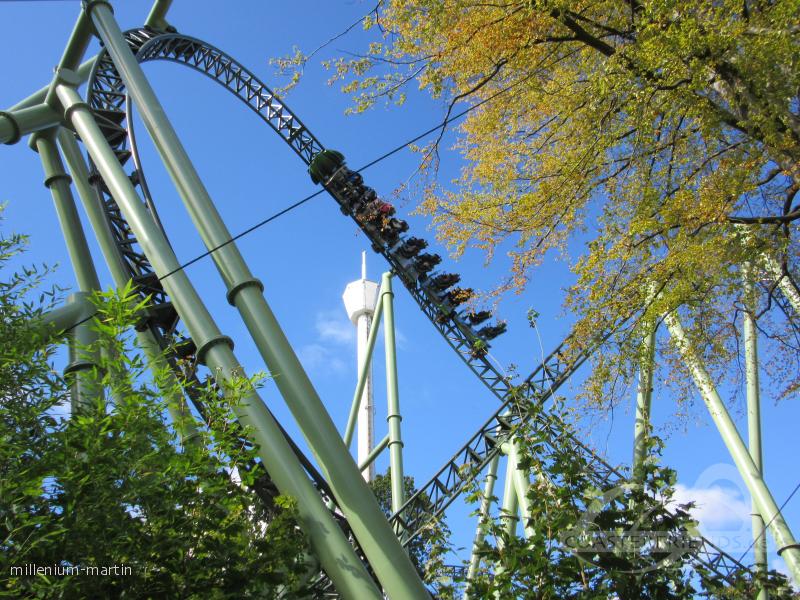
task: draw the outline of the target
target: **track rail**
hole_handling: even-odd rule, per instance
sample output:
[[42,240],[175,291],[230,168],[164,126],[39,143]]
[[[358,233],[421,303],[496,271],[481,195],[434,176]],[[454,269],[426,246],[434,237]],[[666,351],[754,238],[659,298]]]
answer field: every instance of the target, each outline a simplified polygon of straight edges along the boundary
[[[585,361],[591,349],[570,349],[568,337],[521,385],[514,385],[487,359],[488,340],[504,327],[475,329],[475,316],[458,311],[458,300],[445,288],[438,288],[432,268],[441,259],[420,253],[419,239],[401,235],[408,227],[402,220],[384,217],[373,219],[364,217],[377,198],[375,191],[364,185],[361,175],[347,168],[343,161],[322,183],[346,215],[350,215],[371,241],[374,250],[384,256],[420,308],[467,366],[500,402],[499,408],[434,476],[414,493],[391,519],[411,540],[447,508],[500,450],[500,446],[523,424],[530,424],[551,447],[566,448],[584,463],[593,481],[600,487],[614,486],[624,476],[576,438],[559,419],[539,417],[530,407],[544,404]],[[328,151],[274,93],[250,71],[222,51],[202,41],[173,32],[162,32],[144,28],[126,32],[126,39],[140,62],[162,60],[186,65],[228,89],[272,128],[308,166],[320,156]],[[143,295],[152,295],[154,307],[141,325],[153,331],[163,348],[174,348],[175,362],[193,355],[193,342],[181,333],[179,318],[100,176],[94,176],[93,183],[102,200],[115,239],[130,274]],[[89,82],[88,102],[122,166],[137,151],[128,134],[125,86],[106,51],[102,51]],[[723,578],[729,579],[746,567],[704,539],[694,560]],[[139,162],[134,160],[130,175],[151,211],[155,212]],[[327,487],[309,464],[310,474],[323,494]]]

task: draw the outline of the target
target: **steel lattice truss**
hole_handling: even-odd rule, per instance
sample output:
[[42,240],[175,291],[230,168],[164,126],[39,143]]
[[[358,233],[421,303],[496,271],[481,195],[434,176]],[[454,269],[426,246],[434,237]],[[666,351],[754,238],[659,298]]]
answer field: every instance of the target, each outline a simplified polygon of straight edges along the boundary
[[[552,448],[566,448],[584,464],[594,484],[603,489],[617,485],[624,476],[573,436],[564,423],[550,415],[546,419],[530,408],[545,403],[584,362],[591,351],[568,349],[568,337],[520,386],[514,386],[475,346],[481,337],[454,305],[430,286],[431,279],[406,250],[413,239],[400,235],[405,229],[388,233],[358,219],[356,208],[364,197],[376,198],[375,191],[364,185],[361,176],[342,165],[324,184],[345,214],[350,215],[372,242],[373,249],[384,256],[421,309],[463,361],[500,401],[499,408],[431,479],[411,496],[391,520],[405,532],[407,544],[432,520],[438,518],[470,482],[474,480],[522,425],[528,425]],[[143,28],[126,32],[125,38],[139,61],[164,60],[183,64],[209,77],[232,92],[275,131],[307,165],[325,149],[319,141],[261,80],[231,57],[203,41],[176,33]],[[164,350],[172,347],[172,364],[177,368],[194,354],[194,344],[181,331],[179,317],[101,177],[95,173],[93,181],[128,272],[142,295],[151,295],[153,307],[141,326],[151,329]],[[105,136],[122,166],[128,165],[131,181],[138,186],[146,206],[156,214],[138,159],[127,165],[137,151],[129,133],[130,121],[125,86],[108,54],[101,52],[89,82],[88,101]],[[699,565],[728,580],[746,567],[703,538],[693,558]],[[325,482],[295,447],[321,494],[333,500]],[[319,594],[331,594],[330,582],[324,577],[318,585]],[[197,395],[187,388],[190,400]],[[340,519],[341,526],[348,532],[347,524]]]

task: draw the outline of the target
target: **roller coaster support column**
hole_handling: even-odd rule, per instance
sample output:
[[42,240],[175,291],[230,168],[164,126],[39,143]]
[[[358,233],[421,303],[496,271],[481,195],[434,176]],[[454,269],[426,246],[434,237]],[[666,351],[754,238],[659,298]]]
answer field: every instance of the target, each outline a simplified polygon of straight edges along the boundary
[[666,316],[665,321],[685,364],[689,367],[696,384],[713,419],[760,513],[770,522],[770,528],[778,548],[778,552],[784,559],[795,584],[800,585],[800,547],[795,540],[769,489],[761,476],[761,472],[751,457],[725,405],[718,394],[712,380],[702,364],[701,360],[690,344],[676,314],[672,312]]
[[[517,536],[517,523],[519,519],[518,514],[519,507],[514,478],[514,473],[516,466],[513,460],[508,455],[506,466],[505,482],[501,510],[501,519],[506,537],[510,539]],[[495,575],[502,573],[505,569],[499,564],[495,564]],[[498,549],[502,549],[502,540],[498,540]],[[496,591],[495,596],[496,600],[502,600]]]
[[401,425],[402,417],[400,413],[396,354],[395,331],[393,305],[392,274],[388,272],[383,274],[380,289],[380,296],[385,316],[384,331],[386,363],[387,400],[388,406],[387,420],[389,432],[389,442],[390,464],[392,499],[392,512],[397,513],[405,502],[404,474],[402,450]]
[[[744,284],[744,298],[746,305],[744,316],[744,335],[748,423],[748,443],[750,455],[762,478],[764,474],[762,457],[761,436],[759,368],[757,344],[757,329],[755,319],[756,300],[752,278],[752,272],[750,263],[745,263],[743,270]],[[763,573],[767,572],[768,567],[765,522],[755,503],[752,505],[752,525],[754,540],[754,562],[757,569]],[[768,600],[768,591],[762,588],[757,595],[757,600]]]
[[[55,130],[51,129],[44,132],[38,132],[31,135],[30,145],[39,154],[45,176],[44,185],[51,191],[59,222],[79,288],[86,296],[99,289],[100,285],[93,261],[70,187],[70,177],[66,173],[55,143]],[[99,364],[96,346],[97,335],[93,328],[91,316],[94,312],[93,305],[89,314],[75,320],[69,325],[74,327],[70,337],[70,361],[64,375],[75,373],[75,378],[72,387],[72,412],[88,410],[94,402],[93,396],[100,392],[97,381],[93,381],[92,371]]]
[[769,273],[778,281],[778,285],[782,292],[793,308],[797,316],[800,316],[800,294],[790,280],[785,277],[778,262],[770,257],[764,256],[764,263]]
[[430,598],[428,593],[409,557],[400,543],[340,437],[335,426],[265,299],[261,282],[253,277],[198,175],[136,59],[125,41],[107,0],[93,0],[84,4],[139,111],[141,117],[207,248],[217,250],[211,255],[226,284],[229,302],[238,309],[277,385],[300,427],[361,547],[391,600]]
[[642,466],[646,458],[648,446],[648,439],[651,433],[651,411],[656,327],[652,324],[647,323],[640,351],[635,423],[634,440],[634,449],[632,469],[634,479],[638,480],[642,478]]
[[169,25],[165,18],[173,0],[156,0],[145,22],[146,26],[155,28],[161,30],[165,30]]
[[32,106],[10,111],[0,111],[0,143],[7,144],[15,144],[25,135],[60,125],[61,120],[59,114],[48,104],[40,103]]
[[70,187],[71,178],[65,171],[55,143],[55,130],[51,129],[46,132],[39,132],[31,136],[31,147],[39,153],[45,176],[44,184],[51,192],[62,232],[76,277],[79,289],[84,292],[93,292],[100,288],[99,281]]
[[[166,238],[145,208],[94,119],[91,109],[81,99],[75,90],[78,79],[70,72],[59,71],[57,75],[57,94],[65,110],[66,118],[75,128],[89,151],[110,191],[155,270],[197,346],[198,359],[208,365],[222,388],[245,375],[233,352],[231,339],[222,334],[180,265]],[[259,448],[258,455],[280,491],[298,500],[299,519],[310,540],[315,553],[339,592],[346,598],[378,600],[381,596],[366,570],[318,494],[278,426],[255,390],[250,389],[240,404],[234,407],[238,418],[244,425],[252,428],[252,440]]]
[[514,490],[523,526],[523,534],[526,539],[533,535],[533,532],[527,523],[530,517],[530,506],[528,496],[528,492],[530,485],[527,475],[521,467],[519,444],[518,439],[513,439],[501,445],[503,452],[507,454],[509,463],[509,469],[511,473]]
[[[757,266],[763,268],[777,283],[783,294],[795,311],[796,315],[800,316],[800,293],[791,280],[785,277],[781,265],[774,258],[765,252],[763,252],[755,259],[754,264],[750,267]],[[741,233],[744,239],[749,242],[752,238],[751,227],[750,225],[739,224],[734,226],[735,231]]]
[[515,537],[517,534],[518,511],[519,507],[514,478],[515,465],[513,460],[509,456],[507,459],[503,499],[501,510],[501,519],[504,523],[505,534],[510,537]]
[[483,544],[487,531],[488,523],[491,518],[490,510],[493,496],[499,462],[499,453],[491,459],[488,467],[481,502],[478,519],[479,519],[473,543],[464,594],[464,600],[469,600],[470,583],[476,576],[480,561],[479,551]]
[[[61,127],[57,134],[58,143],[63,153],[76,188],[116,287],[123,288],[129,280],[120,252],[114,241],[99,198],[89,182],[89,175],[87,167],[73,133]],[[171,420],[183,443],[198,439],[196,424],[182,394],[175,392],[180,386],[165,359],[151,331],[136,331],[137,341],[144,352],[152,372],[163,373],[167,379],[164,389],[167,407]]]
[[97,335],[92,322],[92,318],[96,311],[88,292],[78,292],[69,296],[65,305],[42,316],[44,326],[59,335],[69,332],[69,362],[63,373],[70,384],[71,414],[88,410],[92,407],[100,390],[97,380],[96,371],[98,363],[96,349]]

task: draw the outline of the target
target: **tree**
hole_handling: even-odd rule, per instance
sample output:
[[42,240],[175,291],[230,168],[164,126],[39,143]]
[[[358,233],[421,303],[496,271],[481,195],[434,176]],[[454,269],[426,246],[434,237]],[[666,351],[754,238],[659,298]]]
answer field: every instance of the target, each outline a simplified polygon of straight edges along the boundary
[[[267,511],[251,491],[231,480],[231,470],[247,463],[255,450],[242,447],[233,431],[231,405],[239,400],[232,389],[223,400],[211,386],[203,396],[212,426],[200,428],[199,438],[181,444],[165,417],[165,403],[152,381],[164,382],[163,372],[149,376],[139,352],[132,348],[129,333],[137,318],[130,289],[98,296],[96,324],[101,361],[92,375],[97,384],[92,405],[66,419],[58,415],[69,394],[69,382],[55,373],[50,363],[56,346],[42,334],[40,303],[27,300],[35,287],[42,282],[43,273],[27,269],[0,284],[0,334],[3,340],[0,369],[0,595],[13,598],[166,597],[209,598],[275,597],[279,591],[302,594],[306,580],[308,543],[296,523],[291,499],[278,498],[279,508]],[[5,263],[22,250],[23,237],[0,239],[0,263]],[[42,569],[35,576],[25,566]]]
[[[517,0],[489,3],[466,0],[384,0],[364,21],[376,35],[365,54],[327,62],[361,111],[384,99],[401,104],[412,80],[446,103],[449,116],[459,101],[475,107],[458,128],[456,146],[467,163],[458,179],[447,185],[430,178],[423,189],[419,211],[433,217],[439,239],[458,257],[470,246],[484,250],[489,258],[507,252],[511,268],[487,298],[509,291],[522,292],[546,253],[574,254],[570,261],[577,280],[568,290],[566,305],[577,316],[575,347],[595,344],[598,331],[617,331],[600,354],[587,392],[595,402],[609,402],[620,383],[629,383],[636,368],[641,333],[636,322],[656,322],[668,311],[680,310],[693,339],[717,377],[737,375],[732,362],[741,347],[737,325],[745,306],[740,265],[750,260],[763,290],[757,307],[760,329],[768,339],[769,366],[776,397],[798,389],[800,337],[797,314],[782,314],[776,293],[776,277],[760,268],[759,256],[773,257],[794,289],[798,289],[796,226],[800,215],[796,197],[800,184],[800,5],[793,0],[688,0]],[[689,380],[672,348],[661,348],[670,365],[660,378],[671,376],[683,398],[690,392],[680,384]],[[423,149],[423,165],[434,174],[440,137]]]

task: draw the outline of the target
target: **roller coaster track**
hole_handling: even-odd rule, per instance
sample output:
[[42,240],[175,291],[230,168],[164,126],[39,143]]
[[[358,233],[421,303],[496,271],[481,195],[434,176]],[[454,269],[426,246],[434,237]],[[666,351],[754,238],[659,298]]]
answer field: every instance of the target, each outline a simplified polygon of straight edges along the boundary
[[[372,243],[373,250],[383,255],[423,312],[468,367],[501,402],[498,409],[427,483],[418,489],[391,519],[397,530],[404,530],[406,544],[442,513],[500,451],[503,443],[524,425],[531,427],[550,448],[566,449],[583,463],[592,481],[600,488],[612,487],[623,480],[623,475],[574,437],[563,422],[549,414],[545,419],[537,409],[583,364],[592,349],[575,350],[564,340],[521,385],[514,385],[488,360],[486,336],[474,328],[469,316],[456,310],[457,302],[444,290],[435,288],[430,270],[440,259],[419,253],[421,239],[402,236],[408,225],[397,219],[370,220],[364,217],[364,206],[374,203],[378,195],[363,183],[362,176],[342,164],[321,182],[346,215],[350,215]],[[227,54],[202,41],[174,32],[141,28],[126,32],[125,37],[139,62],[159,60],[183,64],[207,76],[233,93],[268,124],[308,166],[326,149],[270,89],[251,72]],[[93,183],[103,203],[111,230],[129,273],[143,295],[151,295],[153,308],[140,325],[151,330],[163,349],[171,349],[173,366],[184,364],[193,356],[194,344],[181,333],[178,316],[144,253],[102,180],[95,172]],[[87,99],[109,143],[123,167],[134,157],[129,169],[131,181],[138,186],[145,203],[158,220],[136,152],[135,142],[129,134],[130,118],[125,85],[107,53],[102,50],[90,79]],[[728,581],[746,567],[703,538],[693,561]],[[333,499],[323,479],[296,449],[321,493]],[[187,396],[194,400],[197,395],[189,385]],[[200,383],[193,372],[189,380]],[[320,588],[329,588],[327,581]]]

